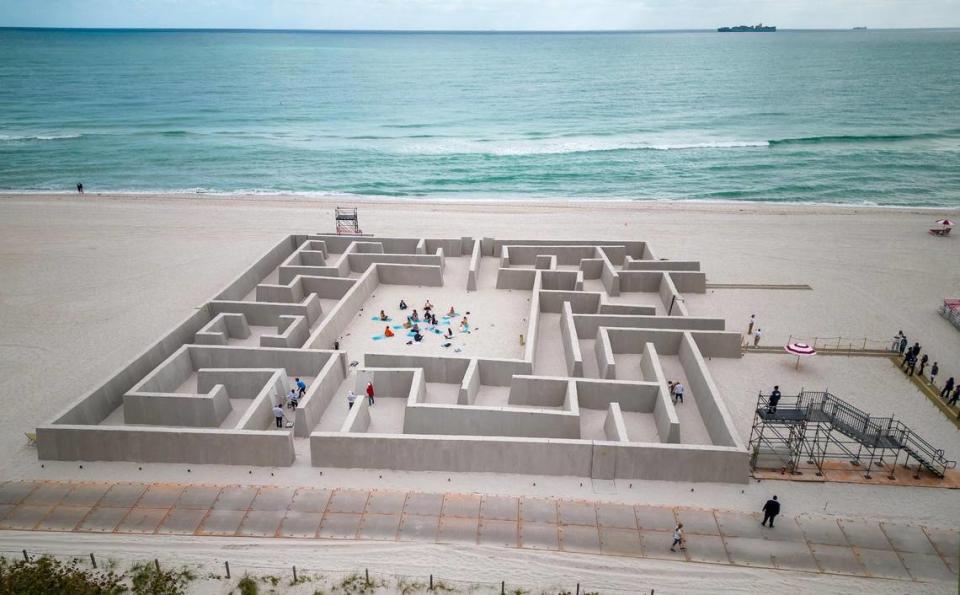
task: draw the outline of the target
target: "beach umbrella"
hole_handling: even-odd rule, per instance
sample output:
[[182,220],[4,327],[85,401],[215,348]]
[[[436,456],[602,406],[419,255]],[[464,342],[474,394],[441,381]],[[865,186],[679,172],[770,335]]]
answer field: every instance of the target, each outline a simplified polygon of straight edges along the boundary
[[941,219],[936,221],[936,224],[945,227],[951,227],[955,225],[955,224],[956,223],[951,220],[947,219]]
[[816,355],[816,350],[808,344],[799,342],[790,342],[785,347],[786,352],[797,356],[797,361],[796,368],[799,369],[799,362],[801,357]]

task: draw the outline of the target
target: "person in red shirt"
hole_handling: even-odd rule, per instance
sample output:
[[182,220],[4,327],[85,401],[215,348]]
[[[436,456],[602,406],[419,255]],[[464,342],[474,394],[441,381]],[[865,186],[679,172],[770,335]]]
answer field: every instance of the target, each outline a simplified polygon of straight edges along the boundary
[[368,405],[374,405],[375,400],[374,398],[375,394],[374,387],[372,382],[368,382],[366,389],[366,393],[368,397]]

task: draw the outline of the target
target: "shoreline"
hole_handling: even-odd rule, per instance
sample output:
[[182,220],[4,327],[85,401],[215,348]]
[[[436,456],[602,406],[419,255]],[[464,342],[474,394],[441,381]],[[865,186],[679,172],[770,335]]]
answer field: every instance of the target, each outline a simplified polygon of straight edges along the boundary
[[275,193],[228,193],[131,191],[127,192],[91,192],[80,195],[73,191],[14,191],[0,191],[0,201],[14,200],[33,201],[38,199],[71,202],[89,202],[91,198],[113,201],[159,202],[174,201],[180,202],[197,201],[208,204],[213,202],[300,206],[312,204],[323,205],[417,206],[484,206],[501,205],[506,207],[598,209],[621,208],[631,211],[662,211],[667,210],[696,211],[769,212],[773,210],[794,213],[856,213],[860,211],[875,213],[951,214],[960,218],[960,206],[896,205],[884,205],[857,203],[822,203],[783,201],[748,201],[693,199],[551,198],[512,197],[508,196],[484,198],[449,198],[432,196],[418,197],[411,196],[403,197],[339,194],[281,192]]

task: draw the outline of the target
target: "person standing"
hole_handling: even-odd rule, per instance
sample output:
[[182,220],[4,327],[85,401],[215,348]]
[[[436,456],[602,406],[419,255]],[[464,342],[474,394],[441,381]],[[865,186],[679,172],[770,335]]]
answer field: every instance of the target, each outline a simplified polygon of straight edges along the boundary
[[282,406],[278,402],[273,408],[273,412],[275,417],[276,423],[277,428],[283,428],[284,411]]
[[930,384],[934,386],[935,379],[939,372],[938,362],[935,361],[931,369],[930,374]]
[[944,388],[940,392],[940,397],[944,399],[949,398],[950,394],[954,387],[955,381],[954,377],[949,377],[945,384]]
[[929,360],[929,358],[927,354],[923,354],[923,355],[919,362],[919,376],[923,376],[925,366],[926,366]]
[[892,342],[891,351],[897,351],[899,347],[901,340],[904,336],[901,329],[894,337]]
[[685,550],[685,538],[682,523],[678,523],[675,527],[673,538],[673,542],[670,549],[671,553],[676,551],[675,547],[679,546],[681,550]]
[[906,373],[909,377],[914,375],[917,363],[917,358],[915,354],[911,353],[908,356],[906,364]]
[[748,324],[748,330],[747,335],[750,336],[753,334],[753,330],[755,326],[756,322],[756,316],[755,314],[751,314]]
[[758,326],[754,334],[754,339],[753,343],[754,347],[758,347],[762,334],[762,330]]
[[302,399],[304,397],[307,387],[305,383],[301,378],[297,377],[295,381],[298,391],[298,399]]
[[954,388],[952,395],[949,401],[948,400],[948,405],[954,406],[960,399],[960,385]]
[[84,191],[82,182],[78,182],[76,186],[78,194],[84,194]]
[[764,518],[761,524],[765,527],[768,520],[769,520],[769,527],[773,529],[775,517],[780,513],[780,504],[776,495],[774,495],[771,499],[766,502],[762,509],[764,513]]
[[372,382],[368,382],[366,389],[366,393],[368,398],[368,405],[374,405],[375,401],[374,397],[375,395],[374,387]]
[[767,412],[771,414],[775,414],[776,412],[778,403],[781,397],[781,393],[777,384],[768,399],[768,408]]
[[348,391],[347,399],[348,405],[348,410],[351,409],[354,404],[356,400],[357,396],[353,390],[349,390],[351,391]]
[[673,396],[674,394],[673,403],[683,403],[684,387],[680,381],[679,381],[674,384],[673,389]]
[[907,346],[908,341],[905,335],[903,335],[901,330],[901,336],[898,347],[899,355],[903,356]]

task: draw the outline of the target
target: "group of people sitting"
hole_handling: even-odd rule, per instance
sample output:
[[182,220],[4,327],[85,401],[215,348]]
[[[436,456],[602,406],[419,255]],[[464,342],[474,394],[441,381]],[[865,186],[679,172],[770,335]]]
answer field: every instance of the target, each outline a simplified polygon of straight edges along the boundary
[[[412,339],[416,342],[422,342],[423,336],[419,323],[422,322],[436,327],[439,323],[434,311],[434,307],[428,298],[423,307],[424,314],[422,318],[416,309],[413,309],[411,314],[407,315],[407,319],[403,327],[413,332]],[[460,322],[460,327],[462,331],[469,332],[469,321],[465,315]],[[395,333],[388,324],[384,331],[384,337],[394,337]],[[454,335],[452,328],[448,327],[443,335],[444,339],[452,339]],[[379,320],[385,322],[390,320],[390,317],[386,314],[384,310],[380,310]],[[405,301],[401,300],[399,306],[400,311],[405,311],[410,308]],[[458,315],[454,306],[451,306],[447,316],[454,317]]]

